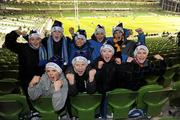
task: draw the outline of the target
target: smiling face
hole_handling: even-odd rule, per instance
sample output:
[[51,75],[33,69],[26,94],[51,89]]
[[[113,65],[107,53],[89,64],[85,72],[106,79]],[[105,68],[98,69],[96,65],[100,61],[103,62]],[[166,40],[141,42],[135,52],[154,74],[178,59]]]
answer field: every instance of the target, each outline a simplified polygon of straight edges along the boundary
[[63,35],[62,32],[58,31],[54,31],[53,33],[52,31],[52,36],[55,42],[56,40],[56,42],[60,41]]
[[119,39],[121,39],[123,35],[123,33],[119,31],[116,31],[114,34],[114,38]]
[[104,37],[105,37],[104,33],[100,32],[98,34],[97,32],[95,36],[96,38],[99,42],[103,41]]
[[49,67],[47,67],[46,70],[46,72],[48,76],[51,81],[55,81],[59,79],[60,78],[60,74],[59,73],[56,69]]
[[78,38],[75,42],[76,46],[80,47],[84,45],[84,40],[82,38]]
[[29,37],[29,42],[33,47],[38,48],[40,47],[41,42],[41,38],[37,37],[31,37],[30,39]]
[[136,56],[135,56],[139,63],[142,63],[140,64],[144,63],[147,58],[148,54],[144,49],[140,49],[137,53]]
[[73,66],[75,72],[80,76],[82,76],[84,73],[87,67],[87,63],[86,63],[83,61],[78,61],[74,63]]
[[113,54],[112,50],[105,48],[107,49],[102,49],[101,54],[101,55],[105,62],[109,62],[111,59],[113,55]]

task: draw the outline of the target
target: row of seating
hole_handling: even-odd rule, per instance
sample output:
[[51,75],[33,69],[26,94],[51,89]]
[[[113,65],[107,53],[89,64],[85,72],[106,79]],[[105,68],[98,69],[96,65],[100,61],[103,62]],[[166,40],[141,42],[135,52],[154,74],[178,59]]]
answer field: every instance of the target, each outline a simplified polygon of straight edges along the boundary
[[[171,105],[175,105],[180,107],[179,101],[180,99],[180,81],[173,83],[173,88],[172,90],[168,89],[168,90],[164,89],[162,86],[158,85],[149,85],[142,87],[139,91],[135,92],[130,90],[124,89],[118,89],[111,91],[107,93],[109,103],[108,110],[113,113],[113,119],[123,119],[128,118],[128,114],[129,110],[133,108],[136,104],[136,108],[140,108],[141,109],[145,112],[147,116],[149,116],[153,117],[159,115],[164,104],[169,100]],[[73,116],[75,116],[79,118],[79,120],[94,120],[95,115],[100,105],[101,99],[101,94],[94,94],[90,95],[88,94],[82,93],[78,95],[70,98],[70,102],[72,106],[72,112]],[[27,105],[25,101],[25,97],[23,95],[13,94],[7,94],[9,95],[4,95],[0,97],[0,117],[4,119],[10,119],[15,120],[15,118],[17,118],[19,114],[28,110]],[[41,97],[41,98],[37,100],[32,102],[35,108],[39,111],[41,116],[43,120],[56,120],[59,115],[58,113],[54,112],[51,102],[52,102],[50,97]]]

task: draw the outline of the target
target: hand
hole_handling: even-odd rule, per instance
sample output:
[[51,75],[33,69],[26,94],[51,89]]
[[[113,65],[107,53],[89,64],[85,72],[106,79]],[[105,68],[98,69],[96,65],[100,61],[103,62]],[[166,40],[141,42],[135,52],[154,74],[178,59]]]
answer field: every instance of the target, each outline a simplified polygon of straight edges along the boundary
[[74,36],[74,29],[75,28],[71,27],[69,29],[70,34],[73,36]]
[[92,82],[94,79],[95,73],[96,75],[96,71],[97,70],[93,69],[89,71],[89,82]]
[[20,35],[24,36],[27,35],[27,29],[25,28],[19,27],[16,31],[17,34]]
[[54,85],[55,91],[61,90],[60,89],[63,85],[63,81],[61,80],[56,80],[55,82],[54,80]]
[[127,61],[125,62],[129,62],[129,63],[133,61],[135,59],[132,57],[128,57]]
[[121,59],[119,58],[115,58],[115,62],[118,64],[121,64]]
[[40,76],[34,76],[29,84],[30,87],[32,87],[38,83],[39,83],[40,79]]
[[98,64],[98,69],[101,69],[104,63],[103,61],[99,61]]
[[158,60],[164,60],[164,58],[158,54],[157,54],[153,56],[155,57],[154,58]]
[[74,75],[75,74],[69,73],[65,75],[67,76],[66,77],[69,82],[70,85],[73,85],[74,83]]

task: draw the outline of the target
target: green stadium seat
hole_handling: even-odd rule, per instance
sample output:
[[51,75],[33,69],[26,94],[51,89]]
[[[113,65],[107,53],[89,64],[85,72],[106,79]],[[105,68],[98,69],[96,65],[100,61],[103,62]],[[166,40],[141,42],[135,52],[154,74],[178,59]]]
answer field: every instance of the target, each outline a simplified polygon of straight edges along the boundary
[[148,116],[154,117],[160,115],[160,114],[162,110],[162,108],[168,100],[170,95],[170,93],[174,90],[156,90],[152,91],[148,91],[144,94],[143,99],[143,101],[146,105],[145,109],[144,109]]
[[167,68],[163,76],[164,80],[163,86],[166,87],[170,86],[173,80],[173,78],[175,74],[176,68],[172,67],[168,68]]
[[155,84],[156,85],[147,85],[142,87],[138,90],[137,103],[137,108],[141,109],[145,109],[146,105],[143,100],[143,98],[146,92],[148,91],[161,90],[163,89],[163,86]]
[[18,81],[18,80],[11,78],[3,78],[5,79],[0,79],[0,95],[3,95],[13,93],[19,93],[20,89],[19,91],[19,86],[17,85]]
[[0,116],[5,120],[18,120],[18,117],[21,112],[23,109],[23,107],[20,102],[19,102],[15,100],[8,100],[2,101],[0,97],[0,108],[1,108],[0,112]]
[[136,100],[137,92],[132,91],[127,89],[122,89],[118,88],[120,89],[116,89],[112,91],[108,92],[108,98],[109,108],[112,110],[113,114],[113,118],[116,119],[123,119],[128,118],[128,113],[129,111],[132,107]]
[[155,84],[157,84],[157,80],[159,79],[159,76],[155,75],[150,75],[146,77],[146,82],[147,80],[148,85]]
[[43,120],[57,120],[58,118],[58,112],[54,111],[52,104],[52,97],[39,97],[41,98],[36,99],[38,100],[32,101],[32,103],[35,109],[39,112],[42,119]]
[[17,70],[0,70],[0,79],[5,78],[13,78],[18,79],[19,73],[18,75],[19,71]]
[[75,96],[70,98],[71,106],[71,108],[73,116],[75,116],[79,118],[79,120],[94,120],[96,110],[97,110],[100,105],[101,99],[101,94],[91,94],[81,93]]
[[2,118],[4,120],[18,120],[18,117],[20,113],[26,113],[28,110],[28,105],[26,104],[26,100],[25,96],[20,95],[16,94],[7,94],[9,95],[4,95],[0,96],[0,118]]
[[180,101],[179,103],[180,99],[180,81],[176,81],[178,82],[174,82],[173,85],[173,89],[175,89],[175,92],[174,90],[170,98],[170,105],[178,107],[180,107]]

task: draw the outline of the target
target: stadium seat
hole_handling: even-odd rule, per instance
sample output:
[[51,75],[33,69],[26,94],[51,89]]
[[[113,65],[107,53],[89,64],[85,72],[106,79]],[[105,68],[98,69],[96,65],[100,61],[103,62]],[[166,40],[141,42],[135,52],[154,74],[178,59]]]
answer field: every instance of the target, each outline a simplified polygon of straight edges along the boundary
[[57,120],[58,118],[58,113],[54,111],[52,104],[52,97],[41,97],[36,100],[32,101],[32,103],[35,109],[39,112],[42,119],[43,120]]
[[28,105],[26,104],[26,100],[25,96],[20,95],[16,94],[7,94],[9,95],[4,95],[0,96],[0,118],[3,118],[3,120],[17,120],[20,113],[24,113],[28,111]]
[[108,92],[108,96],[109,108],[112,109],[113,114],[113,118],[115,119],[119,119],[128,118],[128,113],[130,109],[131,109],[133,104],[134,104],[136,100],[137,92],[134,92],[130,90],[126,89],[122,89],[118,88],[120,89],[116,89],[112,91]]
[[19,89],[17,85],[18,81],[18,80],[11,78],[3,78],[5,79],[0,79],[0,95],[3,95],[13,93],[19,93]]
[[170,93],[174,90],[154,90],[152,91],[148,91],[144,94],[143,98],[143,102],[147,105],[146,106],[144,109],[145,113],[147,113],[147,115],[152,117],[157,116],[161,113],[162,109],[162,108],[166,102],[167,102],[170,95]]
[[175,89],[175,92],[174,90],[170,98],[170,105],[178,107],[180,107],[180,101],[179,103],[180,99],[180,81],[176,81],[178,82],[174,82],[173,85],[173,89]]
[[175,74],[175,72],[176,68],[172,67],[168,68],[167,68],[163,76],[164,80],[163,86],[166,87],[170,86],[172,81]]
[[149,91],[158,90],[162,90],[163,88],[163,86],[158,85],[154,84],[156,85],[147,85],[142,87],[138,90],[137,103],[137,108],[141,109],[145,109],[146,106],[144,102],[143,103],[143,98],[146,92]]
[[91,94],[81,93],[75,96],[70,98],[71,106],[71,108],[73,116],[75,116],[79,118],[79,120],[94,120],[95,114],[95,112],[100,105],[101,99],[101,95],[99,94]]
[[159,76],[155,75],[150,75],[146,77],[146,82],[147,80],[148,85],[155,84],[156,84],[158,79],[159,79]]
[[19,74],[17,73],[20,71],[16,70],[0,70],[0,79],[5,78],[13,78],[17,79]]
[[23,108],[23,107],[20,102],[19,102],[15,100],[8,100],[2,101],[0,97],[0,106],[1,110],[0,111],[0,115],[3,119],[8,120],[6,119],[11,120],[17,120],[19,115],[21,112]]

